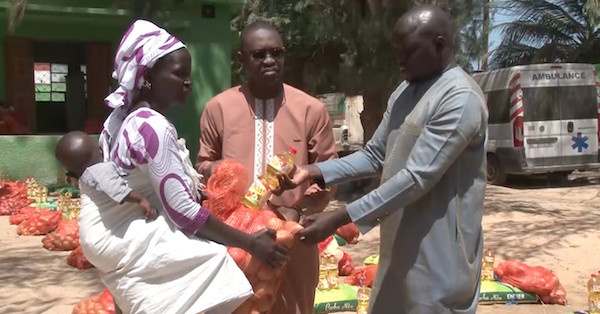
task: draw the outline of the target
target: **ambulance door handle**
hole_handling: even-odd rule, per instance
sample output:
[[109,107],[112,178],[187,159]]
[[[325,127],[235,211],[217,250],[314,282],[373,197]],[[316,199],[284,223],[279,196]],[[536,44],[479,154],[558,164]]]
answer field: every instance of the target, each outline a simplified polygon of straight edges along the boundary
[[573,132],[574,127],[573,122],[568,122],[567,127],[567,129],[569,133]]

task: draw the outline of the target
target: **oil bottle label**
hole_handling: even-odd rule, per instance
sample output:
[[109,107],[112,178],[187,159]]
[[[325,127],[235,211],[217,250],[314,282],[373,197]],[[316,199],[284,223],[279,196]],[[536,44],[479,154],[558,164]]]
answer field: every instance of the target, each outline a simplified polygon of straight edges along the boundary
[[495,262],[494,261],[494,257],[485,256],[484,258],[484,262],[491,263]]
[[482,269],[482,278],[483,280],[487,280],[491,281],[494,280],[494,274],[493,270]]
[[268,167],[272,168],[276,173],[287,173],[289,170],[289,166],[287,162],[282,158],[278,156],[274,156],[274,158],[272,158],[268,164]]
[[592,285],[591,289],[593,293],[594,292],[600,292],[600,285]]
[[250,187],[247,191],[244,197],[246,201],[247,201],[252,204],[257,208],[260,207],[261,202],[263,201],[266,196],[268,192],[267,188],[264,185],[261,180],[257,179]]

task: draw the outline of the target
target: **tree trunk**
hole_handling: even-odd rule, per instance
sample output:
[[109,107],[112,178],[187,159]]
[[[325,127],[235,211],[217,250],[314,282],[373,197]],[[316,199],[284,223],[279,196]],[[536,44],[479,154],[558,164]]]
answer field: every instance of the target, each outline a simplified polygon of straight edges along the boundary
[[485,58],[482,58],[482,63],[481,68],[484,72],[488,70],[488,61],[487,55],[489,48],[489,40],[490,18],[490,11],[489,13],[490,0],[483,0],[483,22],[482,39],[483,47],[482,51],[484,52]]
[[364,143],[370,140],[380,123],[387,106],[387,95],[382,89],[365,89],[363,95],[364,109],[361,115],[361,122],[364,132]]

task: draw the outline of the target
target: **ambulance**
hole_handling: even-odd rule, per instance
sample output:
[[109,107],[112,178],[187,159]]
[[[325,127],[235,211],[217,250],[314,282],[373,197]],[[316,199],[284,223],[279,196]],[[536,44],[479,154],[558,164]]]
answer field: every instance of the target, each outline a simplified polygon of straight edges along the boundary
[[472,74],[485,94],[489,113],[486,149],[487,153],[487,181],[494,184],[504,184],[508,174],[515,175],[550,174],[565,176],[576,170],[599,169],[598,150],[600,109],[600,84],[594,65],[566,63],[562,64],[543,64],[519,66]]

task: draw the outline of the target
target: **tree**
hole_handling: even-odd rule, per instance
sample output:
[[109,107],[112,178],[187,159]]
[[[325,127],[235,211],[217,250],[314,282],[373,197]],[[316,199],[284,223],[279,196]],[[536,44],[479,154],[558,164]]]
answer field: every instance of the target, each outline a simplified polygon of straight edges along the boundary
[[499,9],[511,14],[519,16],[515,21],[500,25],[504,34],[503,40],[491,58],[491,66],[497,68],[523,64],[553,62],[569,62],[596,63],[600,62],[600,10],[598,0],[542,0],[538,1],[522,0],[502,1],[498,6]]
[[[363,113],[363,125],[365,129],[365,137],[369,138],[377,125],[385,107],[387,96],[401,79],[390,43],[390,33],[395,18],[405,11],[408,5],[387,4],[383,1],[374,1],[354,0],[314,1],[307,0],[293,1],[289,0],[269,1],[249,0],[232,21],[232,30],[239,33],[245,25],[257,20],[265,20],[272,23],[281,31],[287,49],[285,81],[313,94],[342,91],[348,94],[363,94],[367,109]],[[242,79],[239,62],[234,60],[234,79],[239,83]]]
[[[487,40],[483,35],[482,26],[485,20],[482,6],[485,0],[443,0],[435,1],[421,0],[403,1],[381,0],[286,0],[270,1],[250,0],[236,15],[232,23],[232,31],[239,33],[244,26],[256,20],[265,20],[271,22],[280,29],[288,52],[286,56],[286,81],[312,94],[331,92],[343,92],[350,95],[363,94],[365,109],[361,117],[365,134],[365,140],[369,139],[377,127],[386,108],[387,98],[402,79],[391,44],[391,32],[396,19],[414,5],[425,3],[434,3],[446,9],[452,17],[456,28],[460,30],[457,35],[457,42],[459,61],[465,68],[470,69],[473,60],[479,60],[487,50]],[[240,63],[235,58],[233,63],[235,84],[243,80]]]

